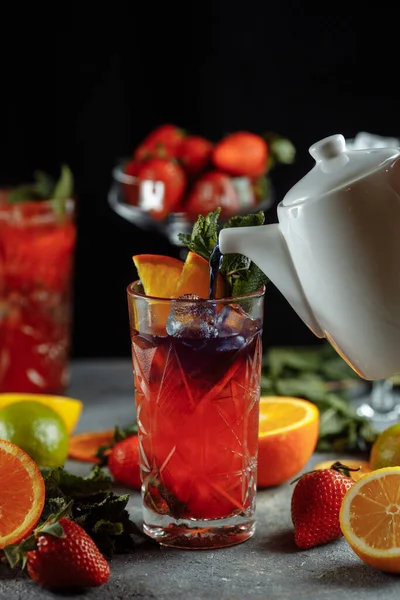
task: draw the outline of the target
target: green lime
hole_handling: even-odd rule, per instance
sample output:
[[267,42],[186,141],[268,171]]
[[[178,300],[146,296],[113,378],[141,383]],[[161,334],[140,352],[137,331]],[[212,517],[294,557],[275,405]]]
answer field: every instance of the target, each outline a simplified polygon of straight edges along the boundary
[[376,439],[371,449],[370,458],[370,466],[372,470],[390,466],[400,466],[400,422],[389,427],[380,433]]
[[68,454],[68,434],[66,426],[62,418],[51,408],[41,403],[34,401],[20,401],[6,406],[0,409],[0,439],[8,440],[21,448],[41,467],[51,467],[60,466],[64,464]]

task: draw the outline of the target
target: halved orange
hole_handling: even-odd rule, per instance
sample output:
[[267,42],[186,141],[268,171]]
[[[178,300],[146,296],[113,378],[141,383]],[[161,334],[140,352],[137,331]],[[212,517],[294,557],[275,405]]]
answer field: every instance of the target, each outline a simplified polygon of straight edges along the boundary
[[133,256],[132,259],[138,272],[138,276],[143,286],[144,291],[146,295],[161,298],[171,298],[176,297],[176,293],[177,283],[182,271],[184,265],[183,261],[168,256],[162,255],[142,254]]
[[[176,298],[185,294],[194,294],[202,298],[208,299],[209,295],[210,275],[210,270],[208,261],[196,253],[189,251],[187,256],[180,276],[177,285],[175,292]],[[225,284],[222,276],[219,272],[217,280],[217,285],[216,298],[224,298]]]
[[333,463],[338,462],[353,469],[359,469],[356,471],[349,471],[350,477],[355,481],[357,481],[367,473],[372,471],[371,467],[368,461],[362,460],[343,458],[337,458],[320,462],[313,467],[313,469],[318,470],[327,469],[331,468]]
[[11,544],[16,544],[31,533],[38,522],[44,506],[45,498],[45,484],[41,473],[37,465],[26,453],[13,443],[0,439],[0,507],[1,511],[0,526],[0,549]]
[[342,533],[350,546],[363,562],[375,568],[385,572],[400,573],[400,467],[385,467],[366,474],[350,488],[343,499],[339,516]]
[[69,458],[84,462],[98,463],[100,462],[96,455],[100,447],[112,444],[114,437],[114,429],[108,429],[110,430],[93,431],[78,433],[70,437],[68,454]]
[[293,397],[263,396],[260,401],[258,464],[257,484],[258,488],[262,488],[279,485],[287,481],[299,473],[305,466],[315,449],[318,440],[319,428],[319,411],[315,404],[307,400]]
[[63,420],[66,426],[68,434],[70,434],[74,431],[82,412],[83,404],[80,400],[63,396],[44,394],[6,393],[0,393],[0,409],[10,404],[23,401],[32,401],[41,403],[53,409]]

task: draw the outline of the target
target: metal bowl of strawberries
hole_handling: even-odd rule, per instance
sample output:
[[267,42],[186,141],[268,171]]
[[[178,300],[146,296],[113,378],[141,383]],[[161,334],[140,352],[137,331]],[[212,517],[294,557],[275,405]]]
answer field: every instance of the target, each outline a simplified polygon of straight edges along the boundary
[[247,131],[233,132],[215,142],[204,137],[190,133],[172,124],[164,124],[151,131],[125,160],[116,165],[112,173],[112,181],[108,196],[109,204],[117,214],[144,230],[157,230],[168,237],[171,243],[179,246],[178,233],[189,233],[199,214],[206,215],[219,207],[221,211],[220,220],[224,222],[233,216],[269,209],[273,204],[273,192],[270,180],[270,171],[277,164],[294,162],[295,150],[290,140],[271,132],[261,135]]

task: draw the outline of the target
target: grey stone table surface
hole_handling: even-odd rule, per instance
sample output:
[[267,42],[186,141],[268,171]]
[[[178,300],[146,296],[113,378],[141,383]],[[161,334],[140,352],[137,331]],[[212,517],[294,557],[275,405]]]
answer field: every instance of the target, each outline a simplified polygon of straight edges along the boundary
[[[289,483],[278,487],[257,492],[257,529],[253,538],[242,544],[230,548],[211,551],[192,551],[163,548],[143,541],[132,555],[116,555],[110,562],[111,576],[105,585],[82,592],[57,594],[39,587],[25,576],[12,573],[4,566],[0,566],[0,598],[6,600],[39,600],[60,597],[64,599],[123,600],[138,598],[142,600],[278,600],[307,598],[308,600],[369,599],[391,600],[400,597],[400,576],[385,574],[367,567],[354,554],[343,538],[332,543],[301,552],[294,545],[290,509],[292,488]],[[69,395],[84,401],[84,408],[76,431],[97,430],[130,423],[134,419],[133,384],[131,361],[127,360],[77,361],[72,364]],[[129,508],[133,521],[141,525],[140,494],[134,491],[130,497]],[[88,474],[90,466],[70,461],[65,467],[78,474]],[[331,456],[324,454],[315,454],[305,469]],[[128,490],[117,488],[118,493]]]

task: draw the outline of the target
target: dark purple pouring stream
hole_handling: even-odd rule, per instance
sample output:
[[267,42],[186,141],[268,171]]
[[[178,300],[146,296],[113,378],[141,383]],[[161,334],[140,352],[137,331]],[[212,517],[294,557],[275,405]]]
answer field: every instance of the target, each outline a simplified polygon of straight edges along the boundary
[[214,247],[209,260],[210,276],[209,299],[216,299],[217,280],[223,257],[223,255],[220,251],[218,243]]

